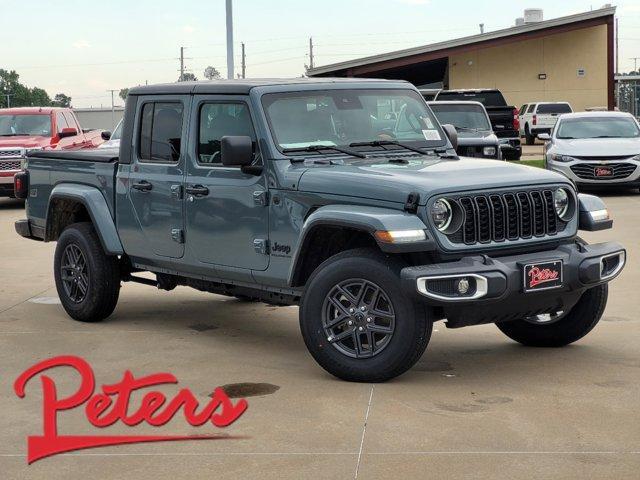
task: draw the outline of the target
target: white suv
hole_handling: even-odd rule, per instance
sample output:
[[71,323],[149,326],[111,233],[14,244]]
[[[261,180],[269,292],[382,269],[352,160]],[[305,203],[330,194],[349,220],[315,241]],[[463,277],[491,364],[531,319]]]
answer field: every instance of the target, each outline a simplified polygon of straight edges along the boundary
[[521,107],[519,112],[520,130],[520,135],[525,137],[527,145],[533,145],[537,136],[542,133],[550,134],[557,121],[559,115],[573,112],[571,105],[567,102],[540,102],[526,104]]

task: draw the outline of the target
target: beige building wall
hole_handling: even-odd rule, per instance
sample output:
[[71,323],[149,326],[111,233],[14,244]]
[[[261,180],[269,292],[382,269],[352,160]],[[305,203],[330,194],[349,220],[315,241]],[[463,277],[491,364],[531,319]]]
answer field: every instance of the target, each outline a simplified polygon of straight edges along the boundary
[[[499,88],[509,103],[519,108],[522,104],[540,101],[569,101],[576,111],[581,111],[588,107],[607,106],[607,25],[599,25],[569,32],[552,35],[538,39],[526,40],[454,55],[449,58],[449,89],[468,88]],[[538,75],[542,73],[547,75],[547,80],[539,80]],[[584,76],[578,76],[578,69],[584,69]]]

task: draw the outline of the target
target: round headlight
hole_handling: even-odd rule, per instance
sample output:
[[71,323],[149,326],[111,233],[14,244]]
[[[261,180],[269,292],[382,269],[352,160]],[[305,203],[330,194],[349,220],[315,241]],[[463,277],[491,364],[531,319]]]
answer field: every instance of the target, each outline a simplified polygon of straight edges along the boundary
[[556,213],[560,218],[564,220],[569,210],[569,195],[565,189],[561,188],[554,191],[554,205]]
[[451,223],[452,218],[453,214],[451,206],[449,202],[446,199],[442,198],[434,202],[431,208],[431,215],[434,223],[436,227],[439,231],[444,232],[448,228]]

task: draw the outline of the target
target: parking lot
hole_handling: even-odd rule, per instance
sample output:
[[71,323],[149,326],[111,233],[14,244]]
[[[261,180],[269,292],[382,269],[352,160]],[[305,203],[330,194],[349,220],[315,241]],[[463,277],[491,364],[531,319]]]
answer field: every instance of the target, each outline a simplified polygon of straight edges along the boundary
[[[390,382],[374,385],[341,382],[328,375],[310,357],[299,334],[298,309],[243,302],[179,287],[169,294],[143,285],[125,284],[115,314],[102,324],[80,324],[69,319],[58,302],[52,274],[53,245],[23,240],[14,231],[13,222],[25,215],[19,203],[0,198],[0,243],[3,247],[0,295],[0,479],[100,478],[301,478],[370,479],[399,477],[434,478],[598,478],[637,479],[640,468],[640,424],[637,409],[640,392],[640,327],[637,286],[640,282],[640,194],[628,190],[603,194],[616,222],[613,230],[583,235],[590,242],[618,240],[628,248],[628,267],[611,286],[609,302],[602,321],[588,337],[564,349],[532,349],[512,342],[491,325],[449,331],[438,322],[426,354],[410,372]],[[61,354],[80,355],[93,365],[98,385],[117,382],[127,368],[137,376],[166,371],[177,376],[181,384],[204,398],[218,385],[241,384],[234,389],[250,403],[246,414],[224,432],[244,438],[217,442],[166,442],[94,449],[45,459],[26,467],[26,435],[42,434],[40,382],[30,383],[24,400],[13,393],[14,378],[38,360]],[[79,410],[59,415],[60,434],[96,434]],[[60,369],[53,374],[62,396],[77,389],[78,377]],[[163,434],[185,435],[202,433],[202,429],[190,428],[178,416],[161,429]],[[131,434],[125,426],[115,425],[100,434]],[[149,427],[139,427],[137,434],[158,433]]]

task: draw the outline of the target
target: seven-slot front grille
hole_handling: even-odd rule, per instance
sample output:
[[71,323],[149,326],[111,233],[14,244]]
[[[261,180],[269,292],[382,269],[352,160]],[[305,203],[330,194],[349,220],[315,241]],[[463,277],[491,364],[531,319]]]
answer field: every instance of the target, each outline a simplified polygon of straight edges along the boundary
[[555,211],[553,190],[533,190],[510,193],[500,193],[463,196],[456,199],[464,214],[464,220],[460,229],[454,233],[447,236],[452,243],[463,243],[468,245],[507,241],[554,235],[559,231],[560,227]]
[[[629,163],[608,163],[605,165],[598,163],[580,163],[571,166],[571,169],[579,178],[593,180],[606,180],[628,178],[636,169],[636,165]],[[597,175],[596,172],[598,169],[607,170],[611,170],[612,175]]]
[[20,160],[15,161],[11,160],[12,161],[6,160],[0,160],[0,171],[20,170],[20,164],[21,164]]

